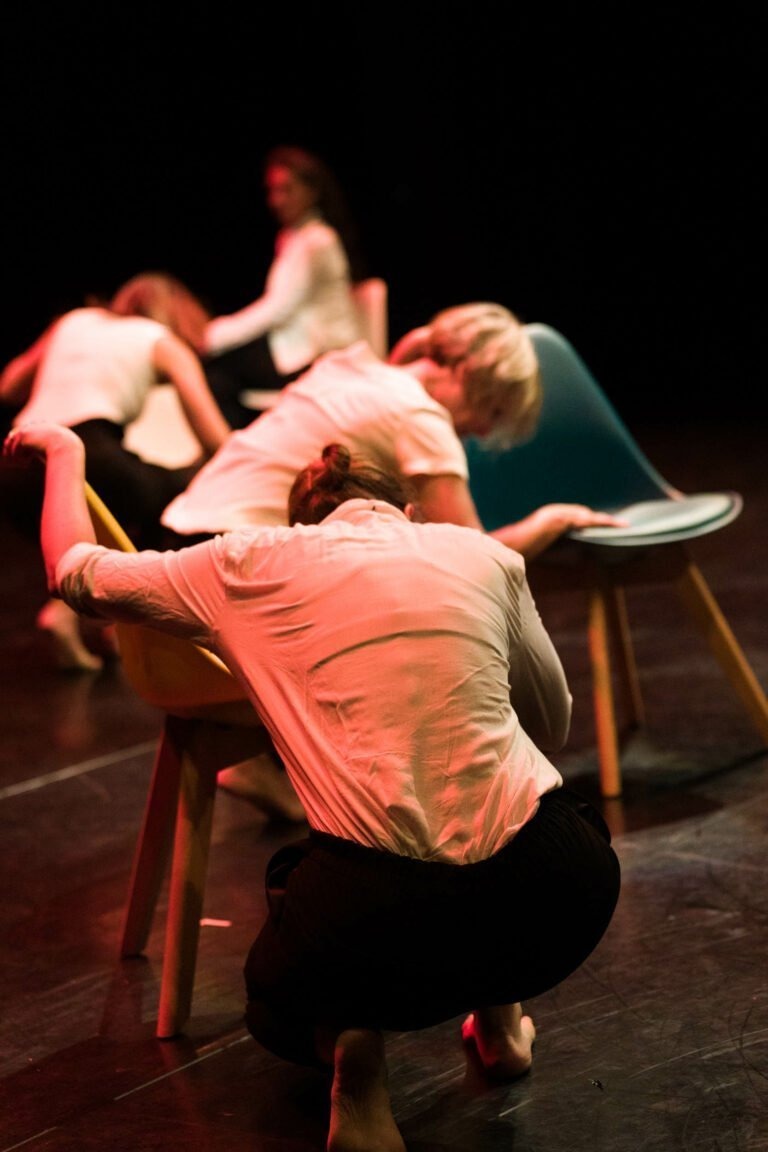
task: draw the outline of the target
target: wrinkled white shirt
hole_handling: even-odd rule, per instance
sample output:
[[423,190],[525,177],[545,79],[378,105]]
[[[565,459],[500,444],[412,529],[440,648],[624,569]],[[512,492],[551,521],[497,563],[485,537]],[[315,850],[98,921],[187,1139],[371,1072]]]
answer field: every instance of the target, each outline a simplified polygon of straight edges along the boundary
[[534,606],[521,557],[480,531],[448,524],[414,524],[390,504],[359,499],[346,502],[319,525],[231,533],[177,552],[130,554],[79,543],[62,558],[56,574],[61,594],[76,611],[153,624],[212,649],[241,681],[276,744],[313,829],[416,858],[469,863],[498,851],[536,811],[539,797],[563,781],[543,750],[557,751],[568,736],[571,700],[561,663]]
[[305,374],[281,391],[276,405],[244,429],[233,432],[193,478],[187,488],[166,507],[161,519],[165,526],[181,534],[212,533],[263,524],[287,524],[289,490],[298,472],[319,456],[326,445],[335,441],[387,472],[406,477],[421,475],[452,475],[468,479],[467,457],[447,409],[431,398],[421,383],[406,368],[389,365],[379,359],[363,340],[346,349],[327,353]]

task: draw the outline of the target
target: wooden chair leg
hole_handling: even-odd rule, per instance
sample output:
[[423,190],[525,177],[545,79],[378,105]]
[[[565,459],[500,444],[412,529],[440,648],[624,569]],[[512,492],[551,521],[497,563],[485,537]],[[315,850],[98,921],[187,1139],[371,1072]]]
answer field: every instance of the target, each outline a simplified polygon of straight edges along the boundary
[[120,955],[126,957],[140,955],[146,946],[161,886],[167,869],[177,812],[181,764],[179,750],[166,721],[159,743],[141,830],[135,854],[122,935]]
[[761,737],[768,743],[768,701],[700,570],[693,562],[689,562],[678,582],[678,588],[683,602],[695,623],[702,632],[732,685],[743,702]]
[[626,598],[624,588],[617,586],[610,586],[606,591],[606,605],[610,630],[618,658],[617,665],[617,676],[622,692],[622,700],[629,727],[636,728],[645,725],[645,711],[626,606]]
[[181,776],[173,858],[170,882],[168,915],[156,1034],[160,1038],[170,1038],[182,1031],[190,1015],[198,946],[200,924],[211,838],[216,787],[216,770],[194,753],[195,724],[170,717],[168,721],[180,752]]
[[608,799],[621,796],[622,786],[611,672],[608,627],[609,612],[604,589],[594,586],[589,593],[588,618],[588,641],[593,681],[593,694],[601,794]]

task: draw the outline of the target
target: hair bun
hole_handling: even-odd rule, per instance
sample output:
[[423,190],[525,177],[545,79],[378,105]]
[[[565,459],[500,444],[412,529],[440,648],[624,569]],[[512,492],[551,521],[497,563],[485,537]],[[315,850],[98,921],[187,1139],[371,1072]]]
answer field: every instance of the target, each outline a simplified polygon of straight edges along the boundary
[[321,482],[326,488],[333,489],[339,487],[343,484],[350,471],[351,463],[351,454],[346,446],[335,443],[324,446],[321,457],[324,467]]

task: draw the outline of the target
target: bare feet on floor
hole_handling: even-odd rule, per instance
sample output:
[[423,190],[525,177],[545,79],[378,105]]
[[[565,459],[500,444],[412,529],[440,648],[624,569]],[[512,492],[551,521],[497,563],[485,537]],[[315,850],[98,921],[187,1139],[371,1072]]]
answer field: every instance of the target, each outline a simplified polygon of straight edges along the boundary
[[219,771],[217,781],[219,787],[251,803],[268,817],[281,819],[296,823],[304,822],[306,818],[303,807],[281,763],[269,752],[263,752],[242,762]]
[[405,1145],[393,1117],[389,1098],[383,1036],[378,1032],[360,1029],[349,1029],[337,1036],[334,1052],[334,1073],[331,1094],[331,1110],[327,1152],[406,1152]]
[[103,666],[103,660],[87,648],[83,641],[80,629],[80,620],[76,613],[60,599],[50,599],[39,612],[36,619],[36,627],[48,636],[51,644],[56,665],[60,669],[70,671],[99,671]]
[[466,1018],[462,1027],[462,1036],[465,1044],[473,1044],[486,1074],[495,1080],[512,1080],[528,1072],[532,1064],[532,1051],[536,1030],[531,1017],[523,1015],[521,1005],[515,1004],[479,1009]]

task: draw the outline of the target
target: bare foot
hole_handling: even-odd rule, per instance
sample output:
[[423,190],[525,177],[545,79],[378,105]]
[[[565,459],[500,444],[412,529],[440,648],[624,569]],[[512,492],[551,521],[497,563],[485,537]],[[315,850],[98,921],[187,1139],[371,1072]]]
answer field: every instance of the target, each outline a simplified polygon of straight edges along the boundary
[[465,1043],[473,1045],[487,1075],[491,1078],[501,1080],[512,1080],[528,1072],[532,1064],[532,1051],[536,1030],[531,1017],[522,1015],[521,1004],[516,1004],[479,1009],[466,1018],[462,1027],[462,1036]]
[[269,817],[275,817],[297,823],[306,821],[306,816],[303,807],[282,765],[268,752],[262,752],[255,756],[230,767],[220,770],[217,777],[219,787],[251,803]]
[[79,616],[61,600],[55,598],[48,601],[39,612],[36,619],[37,628],[48,636],[53,650],[56,666],[63,670],[99,671],[103,666],[103,660],[86,647],[81,636]]
[[331,1092],[331,1110],[327,1152],[406,1152],[406,1148],[392,1114],[388,1090],[383,1037],[378,1032],[360,1029],[352,1029],[341,1032],[337,1038],[334,1051],[334,1074]]

